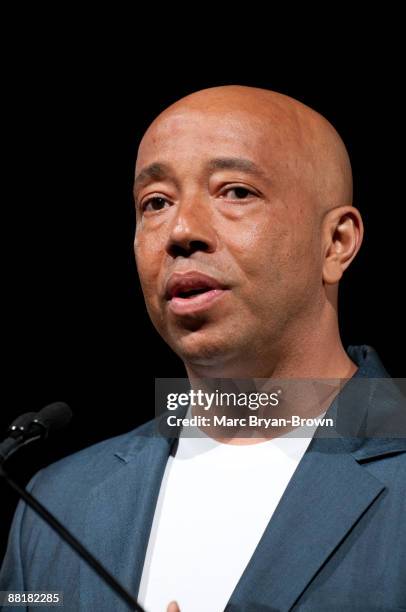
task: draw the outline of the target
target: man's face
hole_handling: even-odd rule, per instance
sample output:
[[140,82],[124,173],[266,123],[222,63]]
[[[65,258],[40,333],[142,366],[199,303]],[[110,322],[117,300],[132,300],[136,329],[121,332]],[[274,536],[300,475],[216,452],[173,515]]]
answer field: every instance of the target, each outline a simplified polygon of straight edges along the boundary
[[321,256],[319,224],[314,209],[309,181],[304,179],[299,142],[284,136],[284,132],[263,117],[245,111],[228,113],[214,110],[207,112],[186,108],[163,114],[149,129],[140,146],[136,169],[135,197],[137,208],[135,251],[137,266],[148,312],[158,332],[186,363],[198,365],[222,364],[224,374],[228,363],[260,362],[278,344],[294,339],[295,330],[314,317],[321,286]]

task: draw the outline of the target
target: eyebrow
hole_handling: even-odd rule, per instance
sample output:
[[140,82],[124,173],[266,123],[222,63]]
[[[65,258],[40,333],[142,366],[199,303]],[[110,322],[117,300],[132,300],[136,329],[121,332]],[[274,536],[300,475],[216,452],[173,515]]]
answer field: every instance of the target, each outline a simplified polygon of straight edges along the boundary
[[[205,169],[206,173],[210,175],[217,170],[238,170],[258,177],[264,179],[269,179],[268,175],[259,166],[249,159],[236,157],[221,157],[210,159],[207,163]],[[153,181],[171,180],[176,186],[178,183],[169,164],[162,162],[154,162],[139,172],[134,181],[134,193],[136,194],[143,185]]]
[[149,182],[156,181],[161,181],[166,179],[171,178],[172,181],[176,182],[173,176],[173,174],[169,165],[165,163],[161,162],[154,162],[139,172],[134,181],[134,194],[145,184]]
[[255,175],[259,177],[265,178],[266,176],[265,172],[256,164],[252,161],[248,159],[236,157],[222,157],[209,160],[207,164],[207,169],[209,174],[217,170],[239,170],[249,174]]

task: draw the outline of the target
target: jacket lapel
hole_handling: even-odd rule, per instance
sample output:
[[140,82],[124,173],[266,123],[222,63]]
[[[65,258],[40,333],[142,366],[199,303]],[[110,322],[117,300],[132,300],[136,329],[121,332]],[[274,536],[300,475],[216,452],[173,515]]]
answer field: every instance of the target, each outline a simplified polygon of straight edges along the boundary
[[363,513],[378,498],[384,487],[380,482],[366,472],[344,448],[339,439],[314,439],[299,465],[284,494],[257,548],[230,599],[226,611],[248,610],[255,612],[263,609],[285,611],[290,609],[323,564]]
[[[332,404],[326,416],[332,416],[340,427],[329,437],[314,437],[292,478],[248,565],[233,593],[226,608],[227,612],[247,610],[251,612],[271,611],[286,612],[290,610],[318,571],[367,509],[375,503],[386,487],[362,466],[363,461],[382,457],[389,454],[406,451],[406,438],[364,438],[364,424],[367,417],[374,423],[392,413],[393,403],[400,405],[399,395],[393,383],[388,380],[388,385],[376,385],[371,380],[371,385],[359,395],[359,388],[353,379],[366,378],[389,378],[375,351],[370,346],[349,347],[349,354],[359,366],[358,371]],[[397,420],[404,407],[404,403],[395,412]]]
[[[84,530],[84,542],[87,547],[134,597],[137,595],[158,493],[170,450],[172,441],[155,435],[149,436],[136,434],[128,449],[116,454],[117,469],[100,484],[92,490],[86,505],[87,509]],[[81,610],[119,611],[128,609],[124,603],[102,580],[96,573],[83,562],[81,562],[80,578]]]

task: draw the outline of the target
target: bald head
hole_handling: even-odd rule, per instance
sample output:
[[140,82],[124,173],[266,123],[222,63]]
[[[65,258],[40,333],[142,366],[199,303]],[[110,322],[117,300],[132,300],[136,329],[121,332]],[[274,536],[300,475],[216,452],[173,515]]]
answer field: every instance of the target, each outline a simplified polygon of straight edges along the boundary
[[[185,97],[164,110],[148,128],[139,147],[134,188],[137,214],[135,249],[137,266],[149,314],[160,334],[185,362],[190,371],[211,372],[218,376],[262,376],[263,368],[300,358],[306,366],[319,351],[322,365],[333,344],[339,348],[337,325],[338,280],[357,253],[362,237],[362,223],[359,213],[352,205],[351,167],[344,144],[331,124],[315,111],[287,96],[267,90],[240,86],[226,86],[201,90]],[[179,282],[185,290],[171,298]],[[212,288],[202,293],[202,283]],[[187,290],[198,292],[192,298]],[[326,353],[321,348],[321,342],[326,344]]]
[[177,101],[162,112],[149,127],[141,143],[139,152],[141,156],[144,142],[158,134],[162,125],[171,118],[178,118],[180,123],[186,114],[201,114],[203,122],[211,117],[221,117],[222,122],[237,120],[248,120],[260,128],[269,150],[269,157],[273,166],[278,166],[286,176],[286,181],[291,185],[292,176],[311,194],[310,200],[322,214],[336,207],[352,204],[352,175],[350,161],[343,141],[333,126],[321,115],[309,107],[290,97],[273,91],[245,86],[229,85],[199,90]]

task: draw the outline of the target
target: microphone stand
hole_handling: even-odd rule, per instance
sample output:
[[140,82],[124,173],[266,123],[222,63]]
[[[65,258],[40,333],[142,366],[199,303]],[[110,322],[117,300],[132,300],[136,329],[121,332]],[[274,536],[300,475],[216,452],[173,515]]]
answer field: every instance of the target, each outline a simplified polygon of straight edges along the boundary
[[104,567],[49,511],[36,499],[27,491],[23,488],[6,473],[2,465],[0,463],[0,475],[19,496],[72,548],[76,551],[79,556],[100,576],[131,609],[140,612],[145,612],[143,609],[131,595]]

